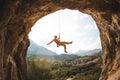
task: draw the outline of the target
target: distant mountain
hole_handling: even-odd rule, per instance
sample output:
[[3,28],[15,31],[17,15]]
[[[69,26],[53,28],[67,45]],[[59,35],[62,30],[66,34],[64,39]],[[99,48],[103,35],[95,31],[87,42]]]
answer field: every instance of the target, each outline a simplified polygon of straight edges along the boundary
[[99,53],[103,50],[101,49],[87,50],[80,50],[74,53],[72,54],[74,55],[70,54],[72,55],[66,54],[67,55],[62,54],[64,55],[59,55],[55,52],[51,51],[44,47],[38,45],[31,40],[30,41],[30,45],[27,52],[28,56],[27,54],[28,58],[30,56],[37,56],[44,57],[49,56],[47,57],[52,56],[53,56],[57,58],[64,57],[62,58],[67,58],[72,56],[73,57],[81,56],[90,55],[94,54]]
[[49,50],[46,48],[38,45],[31,40],[30,41],[30,46],[28,47],[28,51],[27,52],[28,56],[33,55],[38,55],[41,56],[39,55],[44,56],[54,56],[58,54],[54,52]]
[[80,50],[75,53],[76,55],[81,56],[90,55],[98,53],[102,51],[102,49],[95,49],[93,50]]

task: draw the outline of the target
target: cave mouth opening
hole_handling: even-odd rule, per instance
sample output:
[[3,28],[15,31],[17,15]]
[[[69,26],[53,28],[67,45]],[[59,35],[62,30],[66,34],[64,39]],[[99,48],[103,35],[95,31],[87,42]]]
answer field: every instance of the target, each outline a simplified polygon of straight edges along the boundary
[[[75,58],[76,54],[78,56],[82,56],[91,55],[91,53],[88,54],[87,52],[91,52],[93,51],[95,55],[95,53],[99,53],[102,51],[100,38],[99,33],[99,31],[97,27],[95,22],[91,16],[80,12],[81,11],[76,10],[64,9],[65,10],[60,10],[50,14],[38,20],[32,28],[31,32],[29,33],[30,45],[27,52],[28,52],[27,54],[30,60],[31,58],[34,59],[31,57],[37,58],[34,60],[37,60],[37,64],[41,63],[40,64],[39,67],[41,68],[37,71],[44,69],[48,70],[47,72],[46,70],[46,74],[50,74],[48,76],[50,77],[51,74],[49,70],[51,68],[51,66],[57,67],[60,68],[60,67],[52,63],[56,62],[55,61],[55,59],[59,57],[60,60],[64,60],[63,57],[66,58],[68,57],[65,57],[66,54],[69,58],[70,56],[70,54],[74,56],[70,58],[73,60],[74,60],[73,57]],[[61,47],[57,48],[55,43],[49,44],[51,45],[45,45],[49,42],[54,38],[53,36],[57,34],[60,33],[61,35],[61,40],[69,41],[72,40],[74,44],[66,46],[69,53],[67,53],[64,55],[64,52],[63,47]],[[32,66],[28,64],[28,72],[32,70],[34,68],[31,68]],[[68,72],[68,75],[66,72],[67,76],[67,77],[71,76]],[[46,67],[42,68],[43,64]],[[78,66],[78,63],[74,63]],[[42,74],[39,76],[43,77]],[[57,56],[57,57],[54,56],[58,55]],[[99,58],[101,59],[100,56]],[[77,56],[76,58],[78,58]],[[60,73],[59,71],[58,73]],[[33,72],[32,74],[34,74]],[[41,59],[38,59],[39,58]],[[100,65],[100,62],[99,63]]]

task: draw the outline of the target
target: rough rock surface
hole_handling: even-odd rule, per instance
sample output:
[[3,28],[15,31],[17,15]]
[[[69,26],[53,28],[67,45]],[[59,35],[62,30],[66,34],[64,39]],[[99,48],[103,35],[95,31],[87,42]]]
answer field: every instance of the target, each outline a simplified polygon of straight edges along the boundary
[[26,59],[26,55],[27,47],[29,46],[28,33],[30,32],[31,28],[37,20],[46,15],[61,9],[67,8],[80,11],[91,15],[96,22],[97,25],[100,31],[100,34],[102,43],[103,53],[102,51],[103,63],[103,69],[99,80],[120,80],[120,31],[120,0],[0,0],[0,80],[27,80],[27,72]]

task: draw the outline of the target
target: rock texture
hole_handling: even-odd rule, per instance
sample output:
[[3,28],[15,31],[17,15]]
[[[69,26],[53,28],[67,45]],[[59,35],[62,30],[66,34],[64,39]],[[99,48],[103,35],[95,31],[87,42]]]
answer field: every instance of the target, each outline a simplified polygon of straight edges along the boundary
[[102,43],[103,53],[102,51],[103,63],[103,69],[101,73],[100,78],[99,80],[120,80],[120,31],[120,0],[0,0],[0,80],[27,80],[27,75],[26,56],[26,52],[29,45],[28,34],[29,33],[31,28],[37,20],[46,15],[61,9],[67,8],[80,11],[91,15],[94,19],[100,31],[100,34]]

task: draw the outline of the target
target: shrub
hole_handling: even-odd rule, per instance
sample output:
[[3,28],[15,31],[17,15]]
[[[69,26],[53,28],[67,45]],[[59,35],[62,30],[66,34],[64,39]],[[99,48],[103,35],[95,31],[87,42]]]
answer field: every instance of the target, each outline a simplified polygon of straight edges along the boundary
[[32,58],[28,64],[28,80],[51,80],[52,77],[51,70],[50,66],[47,66],[48,64],[47,60],[33,59]]

